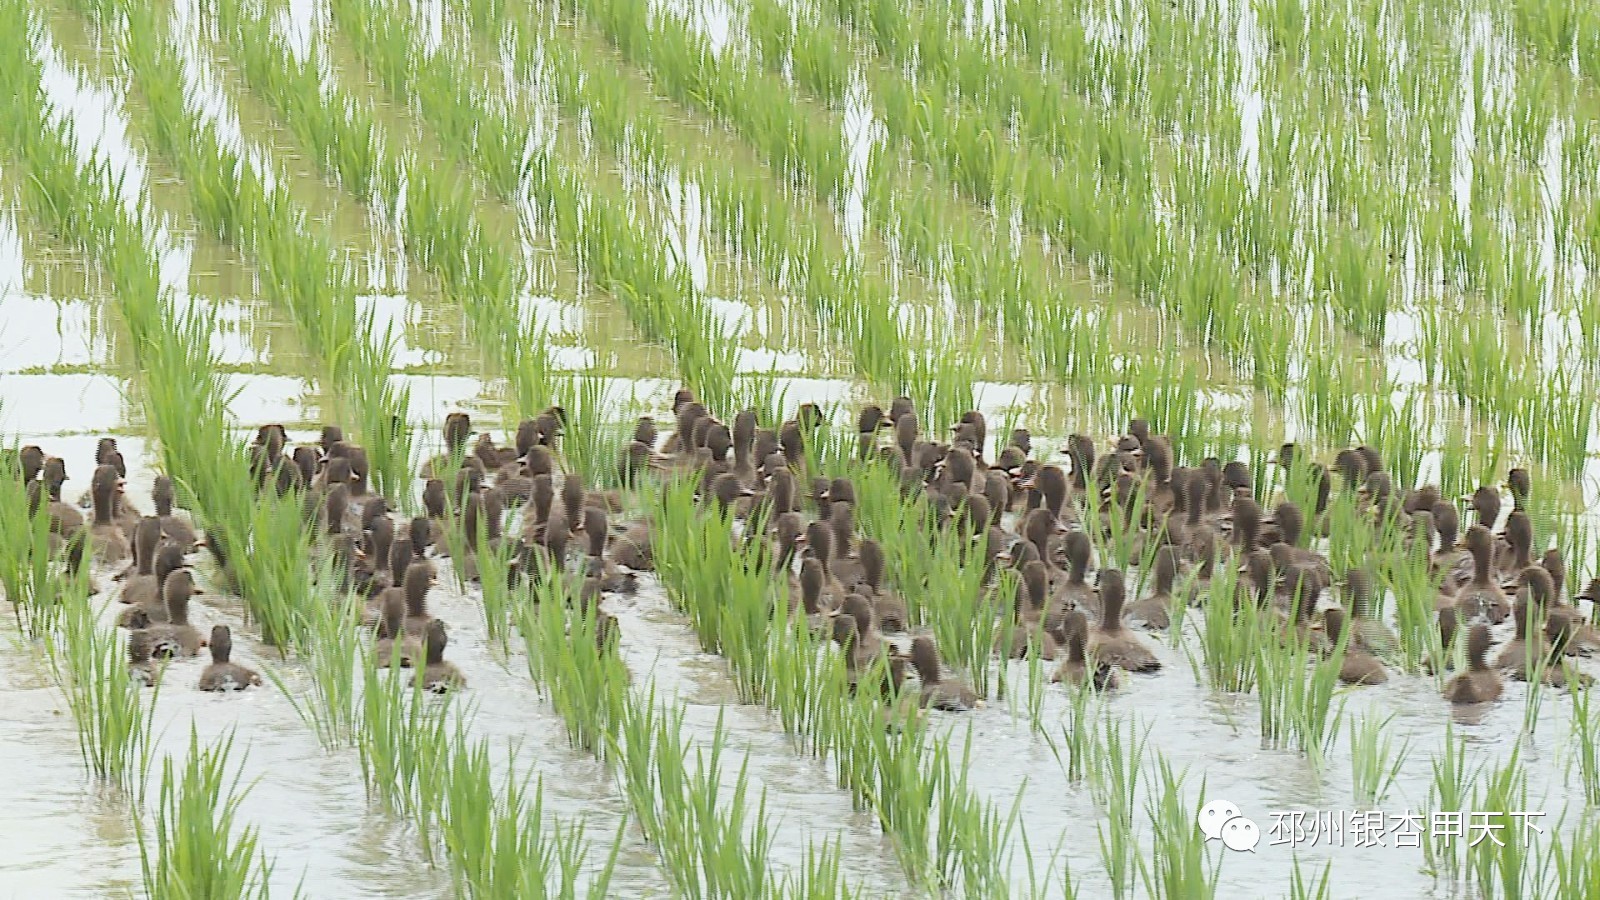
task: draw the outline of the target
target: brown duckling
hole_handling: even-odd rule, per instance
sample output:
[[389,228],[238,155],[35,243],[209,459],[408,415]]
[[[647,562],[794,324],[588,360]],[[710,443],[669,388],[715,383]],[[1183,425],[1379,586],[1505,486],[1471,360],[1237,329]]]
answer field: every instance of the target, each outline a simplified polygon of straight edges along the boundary
[[457,667],[442,657],[448,642],[447,633],[443,622],[437,619],[430,619],[424,630],[422,640],[424,657],[423,664],[415,676],[421,681],[422,689],[439,695],[465,686],[465,678]]
[[[1009,647],[1002,647],[1012,659],[1025,659],[1030,646],[1036,647],[1039,658],[1049,660],[1055,658],[1058,652],[1057,640],[1044,628],[1044,618],[1048,597],[1048,572],[1044,564],[1035,558],[1025,563],[1020,570],[1021,582],[1015,600],[1015,612]],[[999,640],[1006,640],[1003,633]]]
[[1495,668],[1508,671],[1520,680],[1526,680],[1530,662],[1546,657],[1543,640],[1550,600],[1553,589],[1548,573],[1538,566],[1525,569],[1520,579],[1521,590],[1513,608],[1514,633],[1512,639],[1503,645],[1495,661]]
[[181,548],[174,544],[164,542],[154,553],[155,560],[149,573],[136,574],[128,578],[119,597],[127,606],[118,617],[121,627],[142,628],[152,623],[167,622],[167,608],[164,589],[170,573],[184,566],[184,556]]
[[1152,567],[1152,581],[1149,593],[1128,607],[1125,618],[1135,624],[1141,624],[1152,630],[1165,630],[1170,627],[1173,598],[1173,588],[1178,566],[1178,550],[1168,544],[1159,548],[1156,552]]
[[586,577],[596,579],[601,591],[617,593],[634,593],[637,588],[637,576],[632,572],[624,571],[606,558],[605,553],[610,533],[606,510],[593,506],[587,506],[583,511],[583,529],[587,548]]
[[411,563],[407,568],[402,587],[405,598],[406,614],[403,626],[407,634],[421,636],[427,627],[434,619],[427,609],[426,596],[435,578],[434,568],[429,562],[417,560]]
[[1071,608],[1081,608],[1098,613],[1101,609],[1101,602],[1096,590],[1087,583],[1087,575],[1092,549],[1091,541],[1084,531],[1070,531],[1063,540],[1066,569],[1064,579],[1058,579],[1055,585],[1046,624],[1053,629],[1059,628],[1060,614]]
[[159,672],[153,657],[155,643],[151,634],[144,630],[135,630],[130,633],[128,641],[128,663],[131,680],[143,686],[153,685],[158,678]]
[[132,577],[152,574],[156,551],[162,540],[161,521],[155,517],[143,517],[133,531],[133,535],[131,560],[126,568],[112,578],[116,581],[124,581]]
[[186,549],[193,548],[198,542],[198,536],[192,523],[186,515],[180,515],[175,512],[175,490],[173,482],[169,476],[161,475],[156,478],[152,490],[152,501],[155,508],[155,515],[159,521],[162,533],[166,539]]
[[1455,603],[1459,617],[1463,619],[1482,618],[1493,624],[1501,623],[1511,613],[1510,604],[1499,584],[1492,578],[1491,567],[1494,548],[1494,535],[1482,524],[1472,526],[1467,532],[1465,542],[1472,558],[1474,570],[1472,579],[1457,591]]
[[[1371,685],[1384,683],[1387,679],[1387,671],[1378,659],[1367,651],[1353,637],[1345,647],[1338,678],[1345,684]],[[1334,607],[1325,610],[1323,616],[1327,642],[1336,648],[1344,632],[1345,620],[1343,608]]]
[[93,514],[90,532],[96,559],[105,564],[114,564],[127,558],[131,551],[126,533],[115,517],[115,499],[120,489],[120,479],[114,466],[100,465],[94,472],[92,484]]
[[1500,676],[1486,664],[1486,656],[1491,644],[1491,635],[1488,627],[1482,623],[1472,627],[1467,637],[1468,670],[1455,676],[1444,689],[1444,696],[1453,703],[1464,704],[1491,702],[1500,698],[1503,688]]
[[260,675],[253,670],[231,662],[231,632],[227,625],[217,625],[212,628],[209,645],[212,661],[202,672],[199,682],[199,690],[211,692],[241,691],[253,686],[259,686],[263,683]]
[[186,569],[176,569],[167,576],[163,589],[167,610],[167,621],[163,623],[152,623],[144,629],[152,643],[152,655],[158,657],[195,656],[206,643],[200,633],[189,622],[188,607],[191,596],[202,592],[195,584],[191,573]]
[[1380,656],[1399,652],[1399,639],[1378,614],[1379,607],[1374,594],[1372,573],[1364,569],[1352,569],[1345,575],[1344,592],[1351,615],[1350,626],[1352,631],[1351,644],[1367,652]]
[[1065,638],[1064,656],[1052,676],[1052,681],[1080,685],[1089,679],[1096,690],[1114,689],[1120,684],[1120,676],[1114,667],[1096,658],[1091,669],[1087,651],[1088,621],[1081,611],[1074,610],[1067,613],[1063,623]]
[[85,518],[78,508],[62,499],[63,484],[67,479],[64,461],[58,457],[46,457],[40,474],[49,499],[48,509],[51,521],[51,530],[57,534],[62,535],[73,533],[85,525]]
[[1089,650],[1099,661],[1132,672],[1152,672],[1161,668],[1161,662],[1139,637],[1128,631],[1121,622],[1125,595],[1124,573],[1116,569],[1103,569],[1099,575],[1098,591],[1101,607],[1101,621],[1091,634],[1089,640]]
[[1516,585],[1522,572],[1534,563],[1531,555],[1533,536],[1531,520],[1525,511],[1516,508],[1508,515],[1505,527],[1505,544],[1502,553],[1497,554],[1498,575],[1503,588]]
[[909,660],[921,680],[921,706],[952,712],[966,711],[976,708],[979,704],[978,694],[965,680],[944,674],[936,647],[932,638],[924,635],[913,639],[909,653]]
[[885,560],[881,545],[875,539],[867,538],[860,543],[859,554],[862,577],[856,588],[872,602],[874,614],[880,628],[886,632],[894,633],[903,631],[909,626],[908,611],[903,598],[894,590],[883,585]]
[[395,587],[382,591],[381,615],[378,624],[374,649],[375,666],[379,668],[389,668],[393,663],[403,668],[411,667],[423,654],[418,638],[405,632],[405,621],[407,609],[405,590]]

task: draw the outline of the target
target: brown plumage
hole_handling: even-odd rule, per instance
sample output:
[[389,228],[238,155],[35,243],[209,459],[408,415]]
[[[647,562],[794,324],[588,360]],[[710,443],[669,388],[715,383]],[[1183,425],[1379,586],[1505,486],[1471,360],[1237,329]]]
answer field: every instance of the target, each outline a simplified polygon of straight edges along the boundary
[[263,683],[260,675],[253,670],[231,662],[231,632],[227,625],[217,625],[212,628],[209,646],[212,662],[203,670],[199,682],[199,690],[211,692],[241,691],[253,686],[259,686]]
[[1492,640],[1487,625],[1479,624],[1472,627],[1467,638],[1468,670],[1454,677],[1445,688],[1444,697],[1453,703],[1466,704],[1496,701],[1501,695],[1503,688],[1500,676],[1487,666],[1486,656]]

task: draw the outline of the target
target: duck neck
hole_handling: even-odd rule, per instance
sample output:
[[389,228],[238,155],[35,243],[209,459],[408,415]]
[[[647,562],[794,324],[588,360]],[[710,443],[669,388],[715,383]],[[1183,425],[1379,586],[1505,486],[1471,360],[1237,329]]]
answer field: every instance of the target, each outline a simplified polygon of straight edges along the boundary
[[93,492],[93,519],[96,526],[108,525],[112,523],[114,514],[113,503],[113,486],[108,484],[97,486]]
[[1479,544],[1472,548],[1474,563],[1474,584],[1480,586],[1487,585],[1490,580],[1489,576],[1492,559],[1489,545]]

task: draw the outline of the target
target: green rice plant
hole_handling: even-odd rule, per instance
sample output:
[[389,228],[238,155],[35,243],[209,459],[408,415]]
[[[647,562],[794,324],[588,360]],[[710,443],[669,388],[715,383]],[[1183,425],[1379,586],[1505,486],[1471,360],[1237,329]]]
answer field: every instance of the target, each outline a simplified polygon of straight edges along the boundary
[[1258,648],[1270,639],[1269,626],[1264,613],[1251,597],[1235,597],[1240,588],[1238,570],[1224,561],[1215,570],[1204,605],[1203,622],[1198,634],[1202,658],[1197,661],[1192,651],[1184,648],[1198,679],[1202,672],[1213,690],[1231,693],[1250,693],[1255,687],[1260,674]]
[[1586,803],[1591,806],[1600,806],[1600,742],[1596,742],[1600,734],[1600,711],[1592,707],[1591,687],[1571,691],[1573,705],[1572,718],[1572,742],[1575,746],[1574,758],[1577,764]]
[[932,764],[937,775],[937,819],[934,836],[940,885],[960,886],[966,896],[1001,896],[1011,894],[1006,876],[1006,849],[1017,824],[1021,798],[1021,787],[1007,816],[977,797],[968,783],[971,770],[971,727],[966,733],[960,758],[951,752],[948,740],[940,741],[933,748]]
[[[397,664],[379,670],[368,652],[364,657],[361,728],[359,734],[358,755],[369,796],[377,798],[395,813],[416,819],[425,824],[436,813],[437,803],[421,783],[436,752],[448,743],[449,731],[446,726],[447,704],[426,703],[419,679],[408,686],[399,674],[403,671]],[[431,843],[424,839],[423,847],[431,853]]]
[[799,871],[786,874],[778,889],[780,895],[798,900],[852,900],[862,896],[847,883],[840,867],[842,838],[836,836],[831,842],[813,843],[807,845],[805,857]]
[[1093,710],[1090,703],[1099,697],[1090,682],[1069,691],[1068,721],[1062,725],[1060,741],[1046,733],[1045,739],[1062,770],[1070,782],[1079,783],[1092,773],[1097,772],[1100,764],[1097,754],[1101,744],[1099,733],[1101,721],[1109,721],[1109,715],[1097,702]]
[[1310,877],[1303,873],[1298,855],[1294,859],[1290,883],[1290,900],[1331,900],[1333,895],[1331,885],[1331,861],[1324,864],[1320,876],[1314,873]]
[[1564,839],[1560,831],[1551,835],[1550,858],[1555,873],[1551,886],[1557,896],[1589,896],[1600,888],[1600,842],[1596,841],[1595,825],[1590,820],[1582,819],[1573,832]]
[[1258,643],[1256,650],[1259,681],[1260,715],[1263,745],[1271,747],[1296,746],[1317,764],[1323,760],[1337,735],[1344,703],[1334,704],[1347,635],[1341,635],[1341,643],[1325,659],[1315,659],[1306,638],[1295,636],[1291,631],[1284,634],[1283,641],[1265,640]]
[[1410,740],[1403,741],[1398,747],[1394,746],[1391,738],[1382,732],[1393,718],[1392,714],[1380,720],[1371,712],[1357,720],[1353,719],[1349,722],[1348,730],[1351,758],[1354,801],[1363,809],[1381,808],[1385,799],[1396,783],[1410,748]]
[[268,668],[266,675],[292,704],[300,717],[313,731],[324,748],[356,746],[362,721],[363,701],[355,679],[362,665],[364,639],[360,627],[361,606],[346,596],[336,596],[330,587],[334,582],[331,554],[320,567],[312,602],[306,608],[300,654],[305,666],[308,685],[303,693],[298,691],[273,668]]
[[1487,780],[1474,792],[1472,817],[1484,833],[1474,845],[1470,837],[1467,855],[1474,882],[1485,897],[1544,896],[1549,858],[1539,853],[1537,827],[1527,824],[1528,801],[1527,778],[1520,761],[1520,747],[1516,747],[1502,767],[1489,771]]
[[[440,817],[443,844],[450,859],[452,877],[458,897],[575,897],[587,846],[582,824],[568,827],[548,817],[544,811],[542,779],[529,791],[526,779],[510,774],[498,785],[492,775],[488,741],[470,739],[458,721],[447,757],[441,788],[445,814]],[[605,897],[623,833],[620,826],[607,859],[589,884],[585,896],[595,898]]]
[[1097,730],[1099,743],[1094,752],[1094,766],[1089,770],[1091,794],[1113,819],[1132,827],[1135,801],[1150,731],[1148,727],[1141,729],[1133,722],[1113,719],[1108,708]]
[[[1428,660],[1442,660],[1449,649],[1441,646],[1435,607],[1441,575],[1434,573],[1428,559],[1404,554],[1395,554],[1387,557],[1389,564],[1379,569],[1380,582],[1392,592],[1395,599],[1395,615],[1402,665],[1407,672],[1417,672]],[[1435,665],[1435,676],[1442,678],[1446,668]]]
[[257,847],[257,830],[248,826],[236,831],[236,816],[241,796],[237,771],[229,774],[233,739],[231,732],[213,747],[203,747],[191,725],[188,755],[179,768],[170,757],[163,761],[160,793],[155,812],[154,835],[147,835],[143,827],[137,831],[145,895],[152,898],[244,897],[267,897],[271,867]]
[[1207,852],[1205,837],[1194,825],[1205,802],[1205,787],[1203,783],[1193,807],[1185,803],[1182,791],[1183,775],[1174,773],[1169,761],[1157,751],[1151,767],[1159,785],[1159,793],[1152,791],[1146,801],[1146,811],[1154,841],[1149,860],[1142,856],[1138,860],[1140,877],[1149,896],[1202,898],[1215,897],[1221,870],[1221,856]]
[[600,758],[608,757],[619,743],[619,727],[626,719],[628,671],[612,649],[600,647],[598,613],[592,605],[577,603],[560,581],[553,577],[540,580],[530,592],[519,596],[514,615],[525,645],[529,674],[566,722],[570,743]]
[[561,450],[565,471],[576,473],[588,484],[606,488],[620,487],[620,475],[617,463],[631,434],[618,424],[618,398],[608,385],[609,375],[603,368],[566,376],[557,386],[557,395],[562,397],[569,424],[562,437]]
[[[1474,785],[1481,771],[1481,766],[1468,767],[1466,757],[1466,742],[1455,735],[1453,724],[1447,722],[1442,753],[1434,756],[1431,762],[1432,776],[1429,794],[1429,808],[1434,817],[1443,814],[1464,819],[1469,813]],[[1435,829],[1430,827],[1422,835],[1425,869],[1436,878],[1454,879],[1461,872],[1466,844],[1462,834],[1452,834],[1449,829]]]
[[76,578],[51,577],[57,587],[68,599],[59,615],[60,647],[53,641],[48,645],[55,679],[62,688],[78,734],[80,753],[86,767],[96,778],[136,793],[144,780],[151,750],[153,701],[147,704],[140,685],[133,680],[117,632],[98,629],[88,596],[85,574]]

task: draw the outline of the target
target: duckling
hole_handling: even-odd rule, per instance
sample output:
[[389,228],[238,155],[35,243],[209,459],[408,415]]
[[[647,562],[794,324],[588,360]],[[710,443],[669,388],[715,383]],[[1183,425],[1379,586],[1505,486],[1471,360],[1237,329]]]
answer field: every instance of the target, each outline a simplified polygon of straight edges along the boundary
[[158,678],[159,672],[153,657],[154,642],[150,633],[142,629],[130,632],[128,643],[128,663],[131,680],[142,686],[149,686],[154,684]]
[[855,592],[846,595],[835,614],[836,617],[848,617],[855,622],[855,638],[851,650],[852,658],[848,660],[851,671],[866,670],[881,653],[883,644],[870,604],[865,597]]
[[862,541],[859,550],[859,558],[862,575],[857,587],[872,603],[875,617],[881,629],[890,633],[904,631],[909,625],[907,609],[903,599],[895,590],[883,586],[885,559],[881,545],[874,539],[869,538]]
[[406,605],[406,592],[398,587],[385,589],[382,593],[381,616],[379,620],[374,649],[375,665],[379,668],[387,668],[396,663],[402,668],[410,668],[423,654],[419,639],[405,631]]
[[1446,671],[1453,669],[1453,648],[1458,632],[1458,619],[1454,606],[1447,606],[1437,610],[1437,622],[1440,641],[1440,659],[1434,659],[1431,654],[1421,662],[1423,670],[1429,674]]
[[1545,684],[1558,688],[1568,687],[1585,688],[1594,683],[1594,678],[1588,674],[1569,668],[1563,658],[1571,652],[1567,644],[1573,632],[1556,619],[1546,623],[1545,635],[1549,646],[1548,657],[1543,674]]
[[470,416],[463,412],[453,412],[446,416],[442,429],[445,442],[445,452],[425,462],[420,471],[420,476],[425,479],[441,478],[444,474],[452,471],[461,465],[467,451],[467,444],[471,437],[472,429]]
[[1485,660],[1491,644],[1491,635],[1488,627],[1482,623],[1473,626],[1467,638],[1468,670],[1455,676],[1444,689],[1444,697],[1453,703],[1464,704],[1491,702],[1500,699],[1503,688],[1499,675],[1489,668]]
[[1373,595],[1373,579],[1371,573],[1364,569],[1351,569],[1345,576],[1344,590],[1351,615],[1350,627],[1352,631],[1351,644],[1369,653],[1382,656],[1398,652],[1399,646],[1398,636],[1378,617],[1378,606]]
[[167,610],[167,621],[163,623],[152,623],[144,629],[152,642],[152,654],[157,657],[195,656],[206,643],[199,632],[188,621],[188,607],[191,596],[202,593],[195,585],[192,574],[186,569],[176,569],[167,576],[163,589]]
[[165,597],[165,586],[170,574],[185,565],[183,552],[176,544],[164,543],[157,548],[151,574],[131,576],[125,583],[119,599],[128,606],[119,615],[119,626],[133,629],[145,628],[152,623],[168,622],[167,603]]
[[130,578],[152,573],[156,550],[162,539],[161,521],[155,517],[143,517],[134,530],[131,560],[127,567],[113,577],[114,581],[124,581]]
[[[1054,659],[1059,651],[1055,638],[1042,626],[1047,602],[1048,570],[1041,561],[1034,559],[1025,563],[1021,569],[1021,584],[1015,599],[1015,612],[1013,626],[1010,630],[1010,647],[1002,647],[1010,658],[1017,659],[1025,658],[1030,646],[1036,647],[1039,658],[1047,660]],[[1005,640],[1003,633],[998,639]]]
[[[1453,504],[1441,501],[1432,506],[1433,525],[1439,539],[1439,549],[1432,554],[1432,564],[1435,571],[1451,573],[1468,557],[1458,543],[1459,535],[1459,512]],[[1443,583],[1448,586],[1448,592],[1453,594],[1459,585],[1447,577]]]
[[52,532],[63,536],[77,531],[85,525],[85,518],[78,508],[62,499],[63,485],[67,478],[64,461],[57,457],[47,457],[43,463],[42,480],[49,498],[48,507]]
[[199,542],[196,530],[187,515],[179,515],[174,511],[175,493],[173,481],[169,476],[161,475],[156,478],[152,490],[152,500],[162,533],[170,541],[186,549],[192,548]]
[[435,578],[433,566],[428,561],[414,561],[407,567],[402,587],[405,597],[407,611],[403,626],[407,634],[421,636],[434,617],[428,612],[426,600],[427,593]]
[[938,653],[932,638],[924,635],[913,639],[909,653],[909,660],[921,680],[921,706],[946,711],[955,712],[973,710],[979,705],[979,698],[975,690],[964,679],[943,675]]
[[1089,651],[1098,659],[1131,672],[1152,672],[1161,668],[1161,662],[1140,638],[1128,631],[1122,624],[1122,617],[1125,589],[1123,573],[1116,569],[1104,569],[1099,573],[1098,591],[1101,607],[1101,620],[1089,637]]
[[1065,655],[1052,675],[1052,682],[1063,682],[1073,685],[1082,685],[1087,678],[1097,690],[1114,689],[1120,685],[1120,677],[1116,668],[1097,658],[1091,670],[1087,652],[1088,620],[1081,611],[1074,610],[1067,613],[1063,623],[1065,638]]
[[631,572],[625,572],[606,559],[605,552],[609,535],[607,511],[590,505],[583,510],[583,527],[587,548],[586,574],[589,578],[596,579],[601,591],[617,593],[634,593],[637,588],[637,577]]
[[114,500],[119,489],[119,478],[114,467],[102,464],[94,471],[92,492],[94,512],[90,532],[96,559],[104,564],[114,564],[127,558],[131,551],[126,533],[114,517]]
[[520,455],[515,448],[508,447],[504,448],[497,446],[490,432],[483,432],[478,435],[477,440],[473,447],[472,453],[488,469],[492,471],[498,470],[510,463],[516,461]]
[[1522,572],[1534,563],[1531,556],[1533,534],[1531,521],[1527,513],[1521,510],[1514,510],[1508,515],[1505,527],[1505,551],[1497,560],[1502,587],[1516,584]]
[[424,662],[416,677],[421,680],[422,689],[439,695],[465,686],[465,678],[455,665],[443,659],[443,654],[448,642],[447,633],[442,620],[430,619],[423,632]]
[[1154,630],[1165,630],[1170,627],[1173,585],[1176,577],[1178,562],[1178,550],[1169,545],[1160,547],[1156,552],[1152,568],[1152,583],[1150,593],[1129,606],[1125,617],[1130,621]]
[[1473,562],[1474,569],[1471,581],[1461,587],[1456,594],[1455,604],[1459,617],[1466,619],[1481,617],[1494,625],[1504,621],[1511,611],[1510,606],[1501,587],[1491,576],[1492,555],[1494,548],[1494,537],[1485,526],[1480,524],[1470,527],[1464,540]]
[[[1384,683],[1387,679],[1387,672],[1381,662],[1352,639],[1345,647],[1338,677],[1342,683],[1354,685],[1370,685]],[[1345,621],[1343,608],[1333,607],[1324,611],[1323,616],[1326,635],[1330,645],[1337,647],[1344,630]]]
[[1063,544],[1066,567],[1065,578],[1056,582],[1045,624],[1053,630],[1059,630],[1062,613],[1073,608],[1081,608],[1098,613],[1101,608],[1100,598],[1093,587],[1088,584],[1086,579],[1092,548],[1088,535],[1081,531],[1071,531],[1065,537]]
[[263,683],[260,675],[253,670],[230,662],[232,645],[230,629],[225,625],[217,625],[212,628],[209,645],[212,661],[202,673],[199,682],[199,690],[210,692],[241,691],[253,686],[259,686]]

